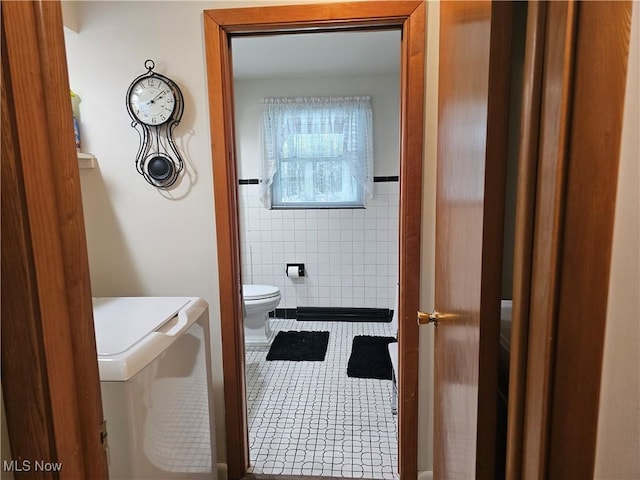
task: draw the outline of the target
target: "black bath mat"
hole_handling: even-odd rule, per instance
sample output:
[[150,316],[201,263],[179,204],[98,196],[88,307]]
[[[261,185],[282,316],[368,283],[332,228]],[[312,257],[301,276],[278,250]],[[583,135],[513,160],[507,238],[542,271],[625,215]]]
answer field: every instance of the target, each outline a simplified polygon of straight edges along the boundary
[[362,378],[383,379],[392,380],[392,365],[388,350],[388,344],[397,341],[394,337],[362,336],[356,336],[353,340],[351,355],[348,362],[347,373],[348,377]]
[[305,331],[281,331],[276,336],[265,359],[269,360],[310,361],[324,361],[329,339],[329,332]]

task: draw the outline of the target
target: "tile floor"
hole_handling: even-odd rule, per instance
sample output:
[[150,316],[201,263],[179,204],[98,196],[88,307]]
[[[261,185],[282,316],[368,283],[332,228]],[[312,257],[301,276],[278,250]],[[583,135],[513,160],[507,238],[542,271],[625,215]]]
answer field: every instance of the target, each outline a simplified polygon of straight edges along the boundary
[[324,362],[266,361],[267,347],[250,347],[246,349],[247,390],[251,472],[261,474],[310,475],[397,480],[397,416],[391,413],[392,381],[386,380],[348,378],[346,372],[353,336],[360,335],[393,336],[391,323],[307,322],[292,320],[271,319],[273,331],[330,331],[329,344]]

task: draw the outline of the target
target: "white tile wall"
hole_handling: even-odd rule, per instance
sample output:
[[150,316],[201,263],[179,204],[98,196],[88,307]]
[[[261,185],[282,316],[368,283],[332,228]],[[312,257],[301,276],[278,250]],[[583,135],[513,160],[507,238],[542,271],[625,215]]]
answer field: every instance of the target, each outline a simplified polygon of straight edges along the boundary
[[[398,274],[398,240],[399,182],[376,182],[374,186],[374,197],[366,209],[339,209],[269,210],[262,206],[258,198],[259,185],[239,185],[241,245],[243,283],[278,285],[283,296],[278,308],[294,308],[300,306],[384,308],[393,308]],[[307,277],[291,280],[285,275],[286,263],[304,263]]]

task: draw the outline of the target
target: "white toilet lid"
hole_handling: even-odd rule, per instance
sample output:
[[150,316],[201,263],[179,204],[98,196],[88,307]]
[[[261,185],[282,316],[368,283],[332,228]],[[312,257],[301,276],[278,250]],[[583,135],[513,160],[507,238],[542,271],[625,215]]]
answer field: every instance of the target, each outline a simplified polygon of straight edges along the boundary
[[278,287],[274,286],[264,285],[258,285],[248,284],[243,286],[243,298],[246,300],[257,300],[271,298],[279,295],[280,291]]

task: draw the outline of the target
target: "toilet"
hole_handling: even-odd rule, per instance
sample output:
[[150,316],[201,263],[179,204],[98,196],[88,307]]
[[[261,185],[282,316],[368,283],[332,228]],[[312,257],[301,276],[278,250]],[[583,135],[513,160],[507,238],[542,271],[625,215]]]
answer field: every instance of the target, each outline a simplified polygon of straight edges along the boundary
[[274,338],[269,324],[268,313],[276,308],[280,302],[281,296],[279,288],[275,286],[244,284],[243,289],[244,321],[245,345],[250,346],[269,346]]

